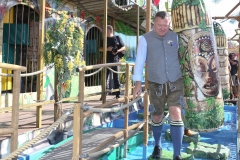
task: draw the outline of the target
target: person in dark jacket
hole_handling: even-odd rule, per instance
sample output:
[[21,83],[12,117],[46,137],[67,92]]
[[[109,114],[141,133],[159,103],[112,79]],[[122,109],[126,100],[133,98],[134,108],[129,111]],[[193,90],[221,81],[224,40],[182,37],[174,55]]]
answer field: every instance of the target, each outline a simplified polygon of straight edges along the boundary
[[237,86],[238,84],[238,75],[237,77],[238,69],[238,60],[236,60],[236,54],[234,53],[230,53],[229,56],[229,60],[231,67],[230,74],[231,72],[231,78],[230,76],[231,80],[232,92],[233,95],[230,96],[233,97],[237,98],[238,96]]
[[[114,63],[119,62],[119,54],[125,50],[125,46],[120,36],[115,36],[113,33],[113,28],[111,25],[107,25],[107,63]],[[113,75],[114,89],[118,89],[120,86],[119,76],[117,73],[113,73]],[[108,69],[107,68],[106,81],[112,72]],[[117,72],[119,71],[119,67],[117,66],[112,66],[114,67],[110,67],[115,71]],[[116,99],[120,97],[120,91],[117,91],[116,93],[115,91]],[[102,51],[103,50],[102,45],[103,47],[103,43],[102,42],[100,49],[98,50]],[[108,82],[111,83],[111,81]]]

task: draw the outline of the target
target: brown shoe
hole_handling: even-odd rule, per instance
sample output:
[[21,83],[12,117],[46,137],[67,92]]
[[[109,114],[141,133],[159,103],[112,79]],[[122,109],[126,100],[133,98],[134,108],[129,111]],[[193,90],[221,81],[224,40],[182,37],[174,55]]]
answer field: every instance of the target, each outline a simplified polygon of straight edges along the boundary
[[184,135],[190,136],[194,136],[194,135],[193,131],[190,130],[186,128],[184,128]]

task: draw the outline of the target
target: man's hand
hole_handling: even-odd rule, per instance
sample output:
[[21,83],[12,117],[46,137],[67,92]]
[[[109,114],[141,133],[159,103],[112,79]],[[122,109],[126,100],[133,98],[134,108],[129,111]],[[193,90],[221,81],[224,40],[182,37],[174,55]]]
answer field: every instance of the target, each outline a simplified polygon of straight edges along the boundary
[[142,90],[141,81],[137,81],[135,86],[133,90],[133,99],[134,99],[141,94]]
[[107,49],[107,51],[112,51],[113,46],[112,48],[110,45]]
[[112,52],[113,55],[115,55],[119,52]]

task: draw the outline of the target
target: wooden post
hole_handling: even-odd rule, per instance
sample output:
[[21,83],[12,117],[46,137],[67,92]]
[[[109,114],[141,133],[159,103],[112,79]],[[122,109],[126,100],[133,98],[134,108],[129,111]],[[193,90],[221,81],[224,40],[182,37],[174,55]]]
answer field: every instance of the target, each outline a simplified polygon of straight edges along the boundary
[[73,147],[72,156],[72,160],[78,160],[80,155],[82,154],[82,142],[83,124],[83,118],[84,120],[83,110],[82,108],[84,104],[84,92],[85,84],[84,70],[80,70],[79,75],[79,87],[78,102],[79,102],[74,110],[74,114],[73,131]]
[[[144,146],[143,155],[145,159],[147,158],[147,154],[148,138],[148,115],[149,117],[148,109],[149,101],[148,94],[147,92],[145,93],[144,98],[144,118],[146,122],[144,126],[144,133],[143,142]],[[146,32],[149,32],[151,29],[151,0],[147,0],[146,13]],[[145,91],[147,91],[148,88],[147,75],[147,71],[145,68]],[[144,67],[147,68],[147,66]]]
[[140,30],[139,23],[139,7],[137,4],[137,22],[136,27],[137,25],[136,39],[136,51],[137,49],[139,37],[139,28]]
[[[126,73],[125,71],[126,76],[125,91],[125,104],[128,104],[129,102],[129,97],[128,99],[129,94],[129,90],[131,86],[130,85],[130,66],[127,62],[126,67]],[[124,128],[126,131],[124,134],[124,138],[125,140],[128,136],[128,131],[129,115],[129,107],[128,107],[124,109]],[[124,147],[124,158],[128,157],[127,156],[128,146],[127,140]]]
[[58,81],[59,83],[58,78],[58,72],[55,66],[54,68],[54,101],[55,99],[54,108],[54,122],[58,119],[60,114],[59,111],[59,105],[58,101],[59,103],[58,88]]
[[[44,30],[45,12],[45,0],[40,0],[40,12],[39,19],[40,17],[39,27],[39,35],[38,52],[38,70],[42,70],[43,68],[43,54],[44,36]],[[39,73],[37,77],[37,100],[42,100],[43,98],[43,73]],[[41,124],[42,118],[42,106],[37,106],[36,115],[36,126],[37,128],[41,128],[42,126],[42,122]]]
[[[240,132],[240,115],[239,117],[240,113],[240,85],[238,85],[238,138],[240,138],[240,134],[239,136]],[[239,34],[238,44],[239,42],[239,47],[238,58],[238,62],[240,62],[240,36]],[[238,79],[240,82],[240,65],[238,65]],[[240,24],[240,19],[239,22]]]
[[[3,46],[3,37],[0,41],[0,60],[1,64],[3,60],[3,52],[2,54]],[[2,87],[3,89],[2,84],[2,76],[0,76],[0,89],[1,93],[0,91],[0,97],[3,97],[2,96]],[[2,103],[3,105],[2,98],[0,98],[0,108],[2,108]],[[3,28],[3,19],[0,23],[0,28]],[[0,73],[2,73],[2,68],[0,68]],[[2,34],[3,36],[3,32],[2,30]]]
[[[104,30],[103,32],[104,32],[103,36],[104,34],[103,43],[103,64],[106,64],[107,50],[107,16],[108,4],[108,0],[104,0],[104,22],[103,26]],[[106,77],[106,69],[105,67],[102,71],[102,103],[104,104],[106,101],[106,80],[107,82]]]
[[11,147],[10,151],[11,153],[17,149],[18,147],[18,132],[19,114],[19,103],[20,85],[20,78],[21,71],[17,70],[14,71],[13,80],[13,89],[12,106],[12,120],[11,125],[14,131],[11,135]]

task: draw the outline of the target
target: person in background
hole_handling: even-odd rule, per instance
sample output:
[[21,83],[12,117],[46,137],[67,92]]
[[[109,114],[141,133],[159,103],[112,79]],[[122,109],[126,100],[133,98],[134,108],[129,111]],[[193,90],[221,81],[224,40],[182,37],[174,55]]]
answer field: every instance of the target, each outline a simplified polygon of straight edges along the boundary
[[[119,62],[119,56],[118,54],[125,50],[125,46],[120,36],[116,37],[113,33],[113,27],[111,25],[107,25],[107,63],[114,63]],[[113,73],[113,75],[114,89],[118,89],[120,86],[119,75],[117,73]],[[119,71],[119,67],[117,66],[113,66],[112,68],[113,70],[118,72]],[[116,93],[115,91],[116,99],[120,97],[120,91],[117,91]],[[106,80],[108,79],[108,76],[110,76],[110,72],[111,73],[109,69],[107,69]],[[99,51],[103,51],[103,47],[102,49],[103,44],[102,42],[100,49],[99,47]],[[111,83],[110,80],[109,83]],[[120,46],[122,47],[119,47]],[[101,101],[101,98],[100,99]]]
[[230,97],[233,98],[233,97],[236,98],[238,97],[237,85],[238,83],[237,84],[238,80],[237,75],[236,75],[238,71],[238,61],[234,58],[236,57],[235,53],[230,53],[229,56],[229,60],[231,67],[230,74],[231,72],[231,84],[232,88],[231,86],[232,91]]
[[148,91],[149,95],[150,103],[149,109],[151,114],[151,120],[153,135],[155,142],[155,146],[151,157],[157,159],[161,158],[162,150],[161,142],[161,138],[163,122],[163,116],[166,102],[167,103],[171,120],[170,125],[170,131],[173,143],[173,147],[174,151],[173,158],[175,160],[182,160],[180,153],[184,131],[184,124],[182,120],[181,111],[183,103],[183,81],[182,74],[180,70],[180,66],[178,54],[178,35],[170,30],[169,31],[170,17],[166,11],[161,11],[156,13],[154,21],[154,26],[153,30],[145,34],[140,38],[137,51],[137,55],[134,70],[133,80],[136,81],[136,84],[133,91],[133,96],[134,98],[142,92],[141,82],[142,78],[143,69],[146,62],[148,74],[146,81],[148,81]]

